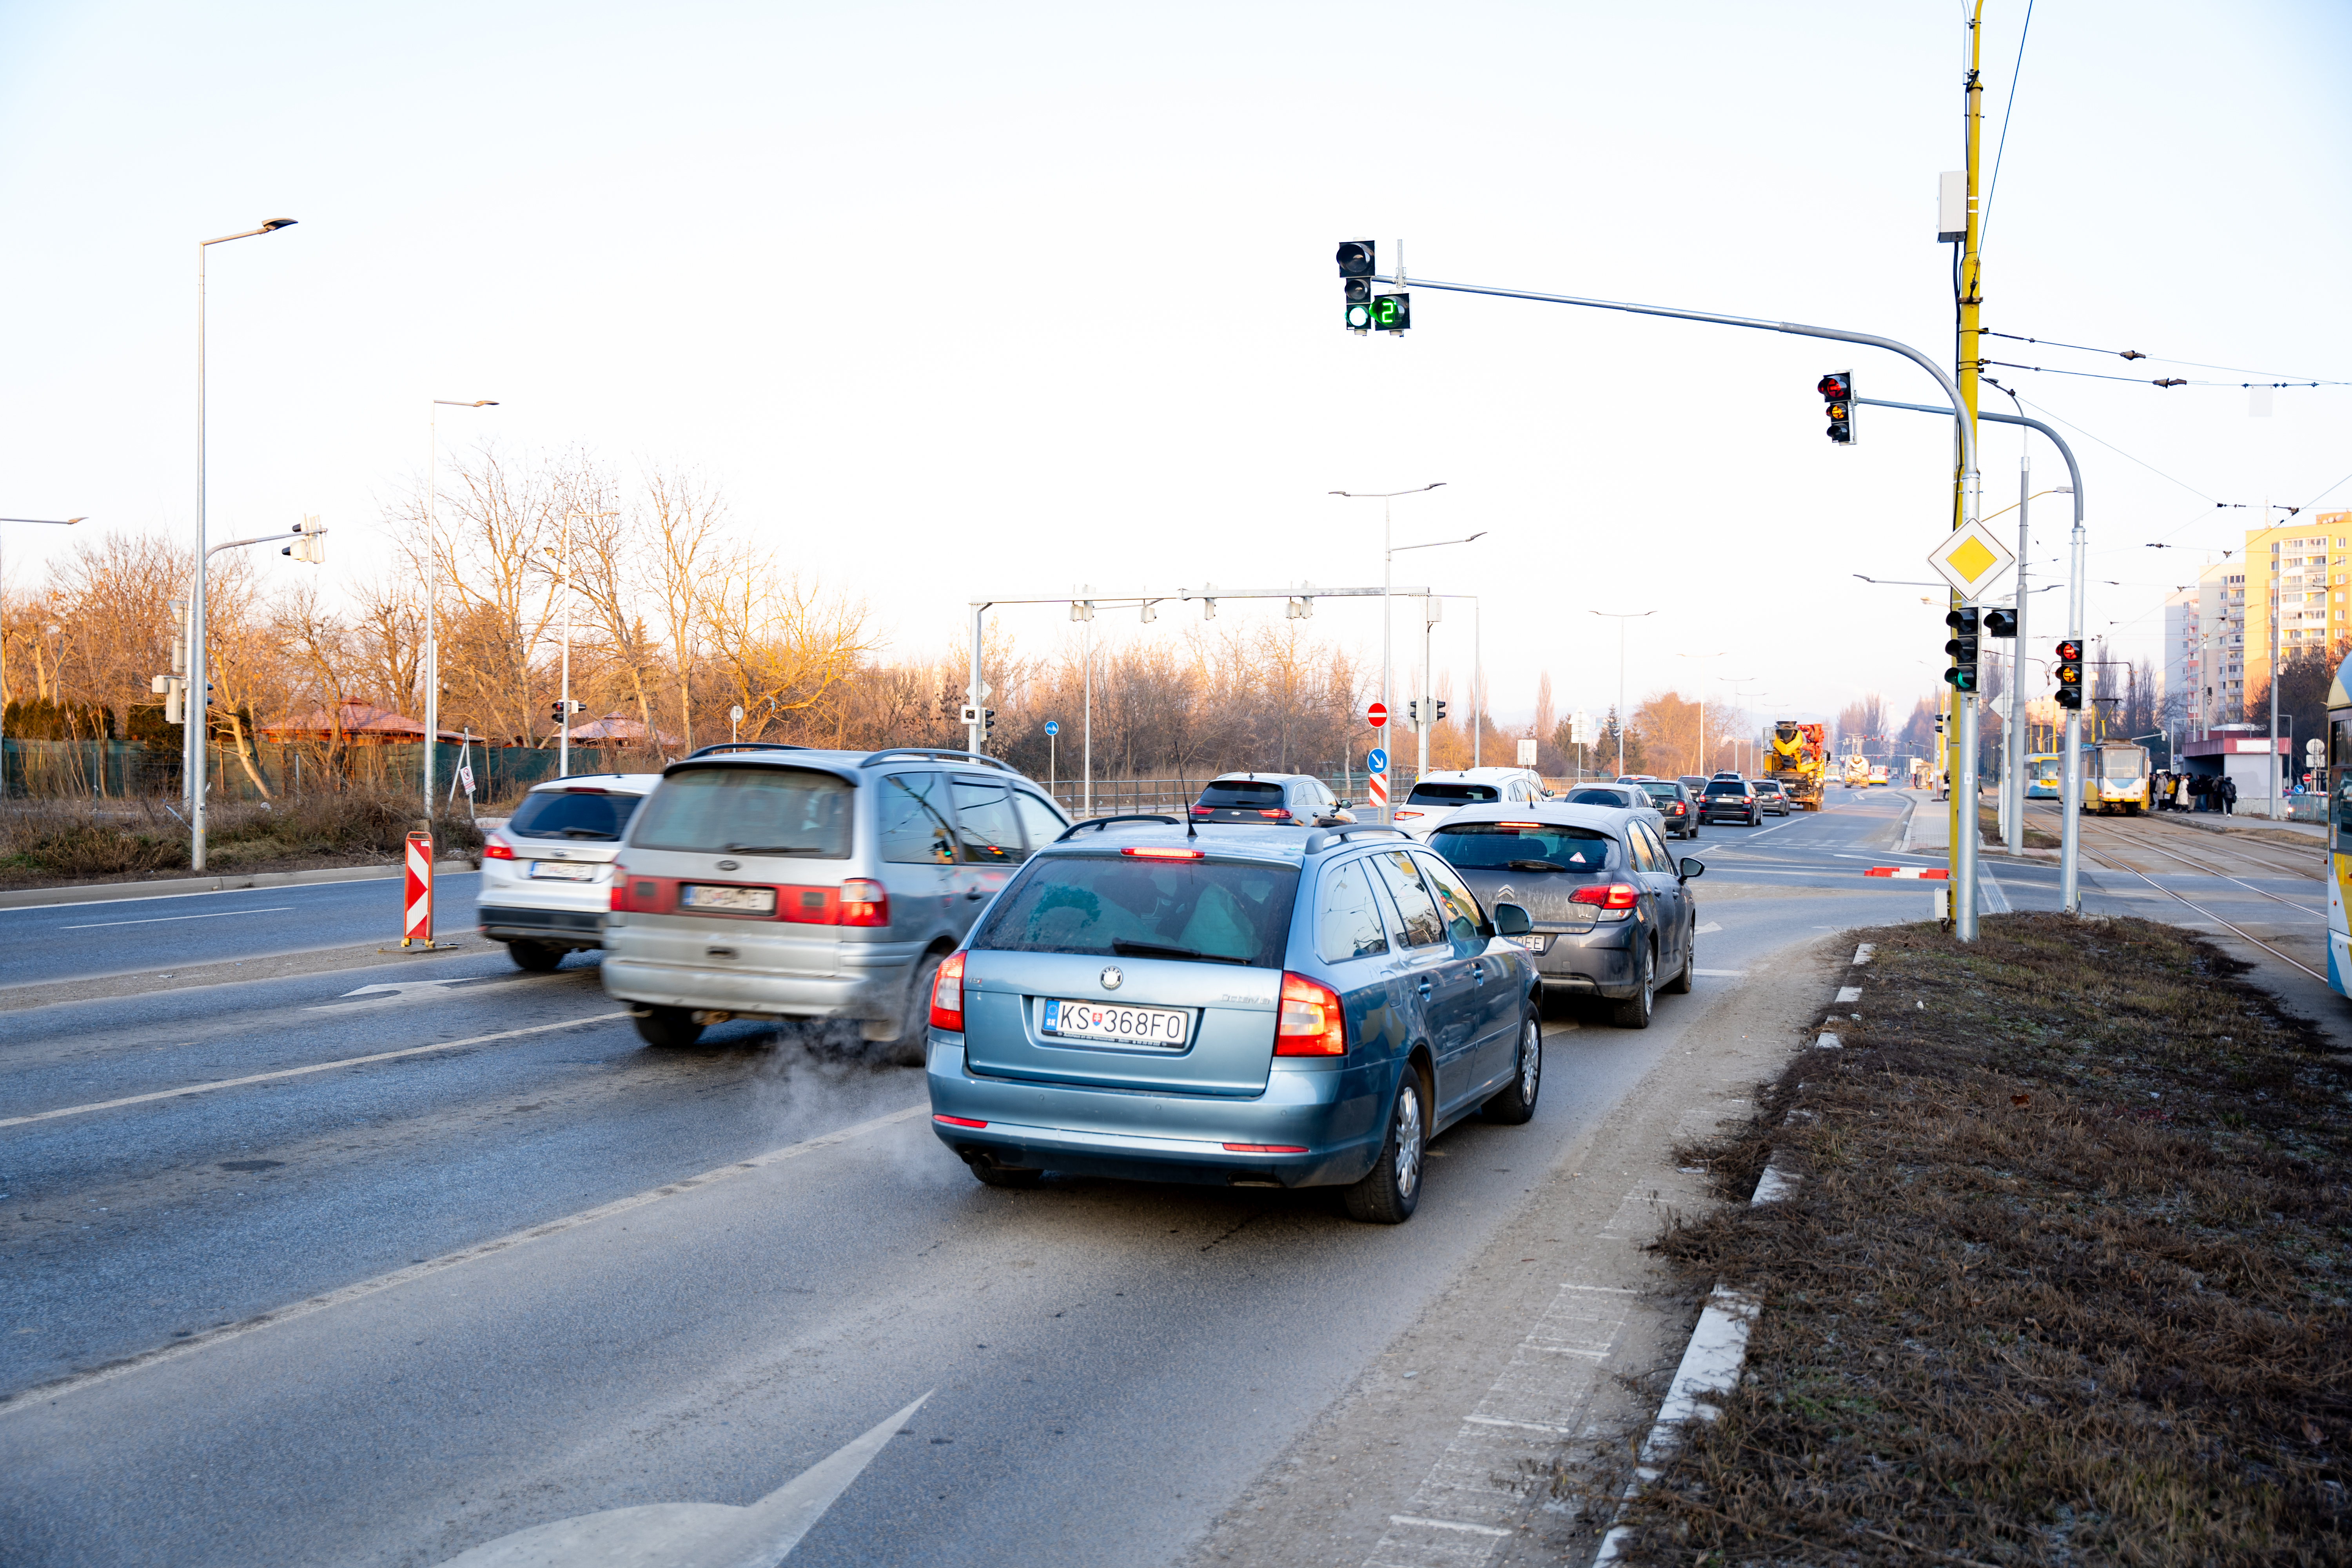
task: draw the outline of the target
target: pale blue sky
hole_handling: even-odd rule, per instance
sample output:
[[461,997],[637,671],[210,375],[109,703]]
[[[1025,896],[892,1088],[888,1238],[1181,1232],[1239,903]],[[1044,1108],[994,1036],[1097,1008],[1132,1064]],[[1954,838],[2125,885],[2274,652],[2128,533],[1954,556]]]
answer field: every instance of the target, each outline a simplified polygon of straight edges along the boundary
[[[213,536],[319,515],[339,529],[331,575],[381,569],[380,502],[423,466],[429,398],[499,397],[472,427],[517,451],[587,445],[614,460],[696,466],[729,490],[738,517],[829,585],[866,596],[900,647],[927,654],[951,640],[973,590],[1378,580],[1377,516],[1324,493],[1450,481],[1400,514],[1400,541],[1491,529],[1478,546],[1423,555],[1412,574],[1483,596],[1496,706],[1524,710],[1545,667],[1569,705],[1614,700],[1616,637],[1590,609],[1659,608],[1633,639],[1633,689],[1691,683],[1691,653],[1727,648],[1760,709],[1820,713],[1872,687],[1901,704],[1936,681],[1940,611],[1847,574],[1917,577],[1947,511],[1947,426],[1872,410],[1853,452],[1823,440],[1814,378],[1851,363],[1865,394],[1930,401],[1933,384],[1907,365],[1786,337],[1423,293],[1404,342],[1344,333],[1332,242],[1369,234],[1431,276],[1847,325],[1950,353],[1949,251],[1934,241],[1936,174],[1959,165],[1959,5],[0,5],[0,211],[7,212],[4,512],[185,531],[193,516],[194,241],[289,215],[299,228],[212,252]],[[2352,379],[2344,286],[2352,10],[2331,4],[2042,0],[2034,16],[1988,248],[1988,325],[2038,337],[2284,372]],[[2304,500],[2352,468],[2347,390],[2280,393],[2275,418],[2249,420],[2243,393],[2025,375],[2024,395],[2218,500]],[[2126,651],[2155,651],[2162,592],[2199,558],[2142,542],[2234,543],[2236,514],[2083,439],[2098,572],[2089,628],[2130,622]],[[1988,19],[1990,143],[2009,86],[2023,1],[2000,0]],[[1988,435],[1989,506],[2014,498],[2017,438]],[[1316,627],[1377,649],[1372,614],[1331,605]],[[14,529],[5,547],[17,583],[60,531]],[[2041,351],[1994,355],[2132,374],[2125,362]],[[1449,624],[1439,649],[1462,695],[1467,626]],[[1039,642],[1068,628],[1033,610],[1009,623]],[[2044,552],[2063,548],[2063,513],[2045,505]]]

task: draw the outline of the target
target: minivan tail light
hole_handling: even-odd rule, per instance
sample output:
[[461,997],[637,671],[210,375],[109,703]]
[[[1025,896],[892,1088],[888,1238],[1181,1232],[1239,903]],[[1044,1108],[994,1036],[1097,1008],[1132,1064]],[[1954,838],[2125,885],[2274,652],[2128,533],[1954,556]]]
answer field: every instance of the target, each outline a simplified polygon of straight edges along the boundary
[[965,963],[965,953],[959,952],[950,955],[942,963],[936,976],[930,1003],[929,1021],[930,1027],[961,1034],[964,1028],[962,984]]
[[1570,896],[1570,903],[1593,905],[1608,910],[1632,910],[1638,905],[1639,890],[1633,884],[1613,883],[1605,885],[1594,884],[1576,889]]
[[852,879],[842,883],[839,894],[839,923],[845,926],[882,927],[890,924],[887,890],[880,882],[861,879]]
[[1286,973],[1282,979],[1274,1054],[1278,1057],[1342,1056],[1347,1050],[1344,1016],[1339,995],[1329,988],[1306,976]]
[[495,837],[489,837],[485,840],[483,854],[484,859],[512,860],[516,858],[512,847]]

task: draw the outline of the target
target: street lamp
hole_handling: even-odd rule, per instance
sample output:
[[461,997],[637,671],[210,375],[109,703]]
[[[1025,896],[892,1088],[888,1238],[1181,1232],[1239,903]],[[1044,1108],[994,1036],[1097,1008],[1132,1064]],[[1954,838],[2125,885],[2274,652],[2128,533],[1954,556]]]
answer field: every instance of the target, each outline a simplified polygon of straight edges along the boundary
[[[41,525],[71,526],[87,520],[85,516],[63,520],[0,518],[0,523],[17,523]],[[0,723],[4,723],[7,688],[5,665],[5,636],[0,636]],[[0,748],[0,798],[5,797],[5,748]],[[5,569],[0,569],[0,594],[5,594]],[[5,731],[0,730],[0,740],[5,740]]]
[[[1699,689],[1698,712],[1697,759],[1695,772],[1704,773],[1712,771],[1706,767],[1706,747],[1704,679]],[[1711,659],[1727,656],[1728,649],[1707,654],[1676,654],[1677,658],[1705,659]]]
[[1616,613],[1594,610],[1590,613],[1607,618],[1618,618],[1621,625],[1621,667],[1620,700],[1616,707],[1618,759],[1616,773],[1621,777],[1625,771],[1623,741],[1626,721],[1626,626],[1631,618],[1641,618],[1653,615],[1655,611]]
[[[428,411],[427,572],[425,651],[425,747],[422,777],[425,815],[428,824],[434,816],[435,767],[438,743],[437,702],[439,689],[437,653],[437,416]],[[497,400],[434,400],[432,405],[476,408],[499,405]]]
[[[1768,698],[1772,695],[1769,691],[1761,689],[1753,691],[1733,691],[1734,699],[1759,698]],[[1748,758],[1749,766],[1742,770],[1744,776],[1754,777],[1756,771],[1752,764],[1760,759],[1760,752],[1752,750]],[[1755,742],[1753,735],[1745,738],[1738,743],[1754,748]]]
[[[559,777],[568,777],[569,740],[572,710],[570,696],[570,649],[572,605],[572,578],[571,522],[574,515],[604,519],[620,514],[613,510],[589,513],[577,507],[568,507],[564,514],[562,538],[562,586],[564,614],[561,658],[559,742]],[[740,709],[736,708],[732,722],[740,722]]]
[[197,489],[194,563],[189,606],[187,650],[189,697],[184,714],[184,764],[190,798],[191,868],[199,871],[205,868],[205,746],[208,740],[209,702],[205,667],[206,492],[205,488],[205,254],[210,246],[268,234],[294,226],[297,220],[276,217],[251,230],[199,242],[198,315]]
[[[1429,484],[1392,492],[1352,492],[1335,490],[1327,493],[1347,499],[1381,499],[1383,502],[1383,545],[1384,565],[1382,605],[1383,643],[1381,703],[1393,719],[1392,676],[1392,623],[1390,589],[1393,581],[1390,567],[1394,551],[1391,546],[1391,504],[1397,496],[1420,493],[1444,487],[1447,481],[1436,481]],[[1383,805],[1383,823],[1392,820],[1393,802]]]

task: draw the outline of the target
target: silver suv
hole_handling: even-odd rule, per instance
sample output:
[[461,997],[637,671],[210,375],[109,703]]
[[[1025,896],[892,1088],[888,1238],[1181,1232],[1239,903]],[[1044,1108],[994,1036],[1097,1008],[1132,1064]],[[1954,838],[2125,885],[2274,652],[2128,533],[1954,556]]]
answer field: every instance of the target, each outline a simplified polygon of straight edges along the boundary
[[707,748],[673,765],[632,821],[619,857],[604,934],[605,990],[630,1006],[642,1037],[656,1047],[691,1045],[706,1026],[739,1016],[857,1019],[868,1041],[896,1042],[904,1063],[920,1063],[932,975],[1028,854],[1060,836],[1070,821],[1039,787],[1001,761],[959,751],[890,749],[868,754],[760,742]]

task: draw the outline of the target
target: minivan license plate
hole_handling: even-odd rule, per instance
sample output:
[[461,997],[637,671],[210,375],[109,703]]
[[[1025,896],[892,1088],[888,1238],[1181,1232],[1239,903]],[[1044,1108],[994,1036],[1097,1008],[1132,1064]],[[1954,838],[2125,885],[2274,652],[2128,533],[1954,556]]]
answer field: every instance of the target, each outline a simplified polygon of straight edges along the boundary
[[1044,1008],[1044,1031],[1049,1035],[1168,1048],[1180,1048],[1185,1046],[1190,1015],[1185,1010],[1114,1005],[1048,998]]
[[776,893],[773,888],[760,888],[688,884],[681,888],[681,906],[688,909],[772,916],[776,907]]

